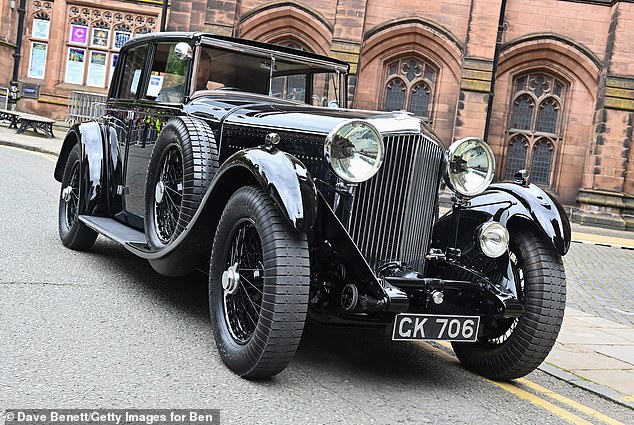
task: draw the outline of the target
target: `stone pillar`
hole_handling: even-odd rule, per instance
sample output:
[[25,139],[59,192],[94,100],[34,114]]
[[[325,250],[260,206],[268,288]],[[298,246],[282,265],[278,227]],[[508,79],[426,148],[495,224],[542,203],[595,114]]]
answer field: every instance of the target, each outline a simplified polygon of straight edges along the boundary
[[168,16],[167,31],[203,31],[207,9],[207,0],[172,0]]
[[354,105],[354,96],[356,92],[357,80],[357,74],[365,20],[365,11],[367,4],[367,0],[338,0],[335,17],[335,21],[330,56],[346,62],[350,64],[350,72],[348,90],[348,106]]
[[633,160],[631,151],[634,115],[634,29],[629,22],[634,18],[634,8],[632,4],[619,2],[613,6],[604,63],[604,67],[595,117],[595,135],[584,171],[583,186],[577,197],[581,212],[574,218],[583,223],[590,223],[622,228],[629,227],[634,228],[634,220],[632,216],[634,209],[634,188],[632,182]]
[[464,58],[463,64],[459,98],[457,106],[454,128],[453,139],[454,140],[469,136],[479,137],[483,137],[487,111],[488,100],[491,87],[492,71],[492,61],[469,58]]
[[463,61],[463,67],[459,97],[454,125],[453,140],[468,136],[483,137],[487,111],[488,98],[491,87],[492,72],[500,8],[500,0],[473,0],[470,14]]
[[229,36],[231,36],[235,34],[234,28],[236,16],[237,4],[237,0],[207,0],[204,31],[214,34]]

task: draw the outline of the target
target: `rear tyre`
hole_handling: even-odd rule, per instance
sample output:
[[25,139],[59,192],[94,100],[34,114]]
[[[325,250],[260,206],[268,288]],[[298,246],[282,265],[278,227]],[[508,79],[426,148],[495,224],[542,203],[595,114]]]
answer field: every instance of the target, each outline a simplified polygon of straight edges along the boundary
[[90,249],[93,245],[98,235],[98,234],[79,220],[80,210],[81,206],[80,199],[80,185],[81,181],[80,166],[80,147],[78,143],[71,150],[67,159],[63,173],[58,212],[58,229],[60,238],[64,246],[71,249],[81,251]]
[[309,290],[309,256],[306,236],[292,228],[284,219],[267,194],[259,188],[245,187],[235,192],[227,203],[217,229],[211,254],[209,280],[209,302],[212,325],[217,348],[224,363],[237,374],[245,378],[258,378],[272,376],[281,372],[293,357],[302,336],[307,310]]
[[156,250],[161,249],[178,237],[190,222],[203,199],[210,182],[218,168],[218,151],[213,133],[208,124],[203,121],[189,117],[178,117],[171,120],[163,127],[153,150],[148,169],[145,198],[145,229],[150,247]]
[[516,281],[519,281],[518,293],[520,300],[524,300],[524,312],[518,319],[504,319],[496,323],[497,327],[494,333],[484,331],[485,336],[475,343],[452,343],[453,349],[461,363],[468,369],[485,377],[496,380],[506,380],[515,379],[526,375],[538,367],[548,355],[554,344],[560,329],[564,315],[566,288],[565,273],[562,260],[542,238],[532,232],[522,231],[511,235],[510,256]]

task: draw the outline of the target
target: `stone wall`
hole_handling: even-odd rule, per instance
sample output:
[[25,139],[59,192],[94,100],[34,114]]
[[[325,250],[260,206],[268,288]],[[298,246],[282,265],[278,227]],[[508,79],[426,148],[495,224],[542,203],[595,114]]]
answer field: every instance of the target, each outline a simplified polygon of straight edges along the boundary
[[[504,17],[488,141],[496,154],[498,178],[504,178],[517,157],[510,158],[509,150],[513,140],[526,140],[524,166],[531,168],[539,146],[548,146],[546,171],[542,170],[543,185],[566,204],[579,207],[581,220],[619,226],[634,225],[630,212],[634,211],[634,155],[631,150],[634,106],[634,4],[628,1],[608,0],[508,0]],[[310,1],[260,0],[172,0],[168,24],[170,30],[197,30],[276,43],[295,43],[306,49],[346,61],[351,65],[349,98],[355,108],[382,109],[386,107],[390,80],[405,77],[405,69],[394,70],[393,64],[410,58],[418,71],[406,75],[413,81],[403,99],[403,108],[410,108],[412,99],[428,102],[425,119],[446,142],[469,136],[483,137],[490,93],[493,84],[494,60],[500,14],[500,0],[314,0]],[[50,63],[50,75],[42,84],[42,99],[22,102],[23,107],[58,117],[64,114],[60,104],[71,87],[63,83],[62,60],[66,41],[69,0],[54,0],[55,33],[51,35],[50,46],[58,46]],[[95,0],[90,6],[159,16],[160,6],[151,0]],[[533,120],[522,129],[515,128],[513,114],[522,99],[523,93],[532,99],[527,112]],[[545,131],[541,121],[542,112],[554,117],[555,123]],[[543,80],[540,75],[560,87],[529,81],[520,89],[525,77]],[[10,48],[0,43],[0,58],[5,58]],[[6,81],[5,67],[0,67],[0,85]],[[0,0],[0,9],[7,11],[9,0]],[[22,62],[21,75],[26,75],[26,60]],[[427,99],[417,91],[425,87]],[[30,43],[25,39],[25,58]],[[3,30],[8,15],[3,12]],[[554,97],[543,96],[542,89]]]

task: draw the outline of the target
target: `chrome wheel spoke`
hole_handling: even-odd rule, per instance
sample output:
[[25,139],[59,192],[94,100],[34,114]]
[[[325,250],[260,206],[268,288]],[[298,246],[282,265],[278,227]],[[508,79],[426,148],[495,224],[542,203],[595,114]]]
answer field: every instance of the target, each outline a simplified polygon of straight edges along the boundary
[[162,243],[169,243],[173,237],[178,225],[178,220],[180,215],[183,196],[182,188],[184,184],[183,175],[184,175],[182,159],[180,150],[176,145],[172,145],[164,152],[160,168],[161,170],[157,183],[154,206],[154,216],[157,234]]
[[260,238],[253,222],[247,219],[243,219],[236,224],[230,238],[230,244],[226,254],[226,263],[227,271],[233,280],[224,289],[224,303],[226,323],[232,336],[236,342],[243,344],[249,341],[255,331],[259,318],[263,293],[263,259]]

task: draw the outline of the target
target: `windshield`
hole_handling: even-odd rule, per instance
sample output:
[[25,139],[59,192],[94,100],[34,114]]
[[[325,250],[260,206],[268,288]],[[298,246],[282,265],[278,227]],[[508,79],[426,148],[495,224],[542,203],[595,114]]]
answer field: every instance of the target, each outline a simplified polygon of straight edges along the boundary
[[278,98],[301,102],[315,106],[339,108],[342,97],[341,88],[345,80],[343,74],[327,68],[305,63],[301,63],[279,58],[258,56],[211,47],[203,46],[200,50],[193,91],[222,89],[227,90],[236,90],[259,94],[269,95]]

